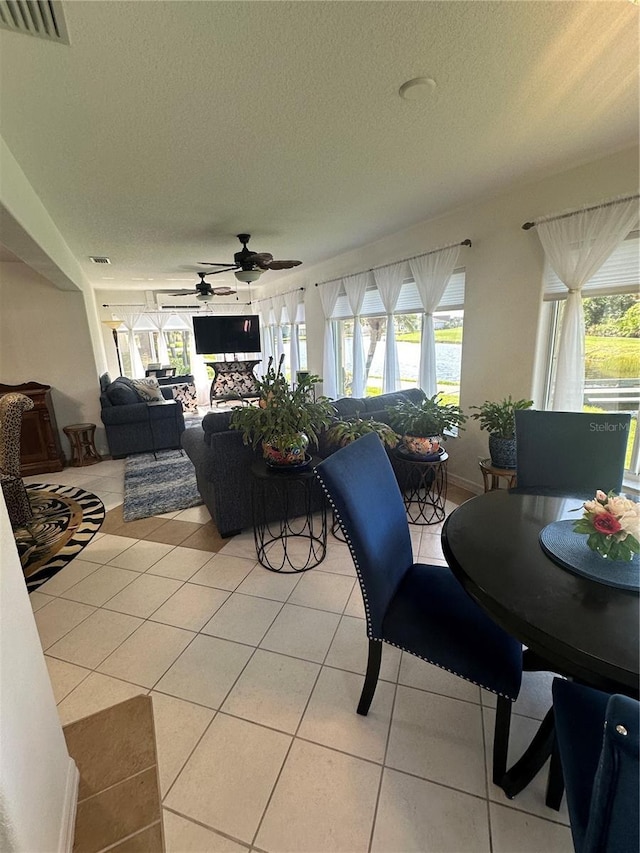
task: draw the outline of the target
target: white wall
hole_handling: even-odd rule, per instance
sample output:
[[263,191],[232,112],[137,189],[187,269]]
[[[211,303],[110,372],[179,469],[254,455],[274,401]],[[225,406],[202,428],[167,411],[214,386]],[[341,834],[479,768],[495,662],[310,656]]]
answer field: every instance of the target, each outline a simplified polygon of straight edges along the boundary
[[0,671],[0,850],[10,853],[46,853],[71,849],[78,780],[77,770],[68,753],[34,619],[4,501],[0,496]]
[[2,262],[0,266],[0,381],[9,384],[37,381],[52,386],[51,395],[63,451],[70,457],[69,442],[61,430],[64,425],[81,422],[96,423],[96,445],[100,453],[109,453],[100,415],[98,371],[89,330],[87,306],[82,291],[60,290],[25,264],[18,262]]
[[[423,223],[310,268],[301,267],[267,286],[260,295],[283,292],[297,286],[305,286],[309,370],[322,374],[323,317],[316,282],[374,267],[470,237],[474,246],[461,249],[460,259],[466,268],[466,290],[461,387],[461,403],[463,411],[488,399],[498,400],[510,394],[517,398],[534,395],[538,321],[540,315],[543,254],[535,229],[523,232],[520,225],[529,220],[639,190],[638,148],[633,148],[459,209],[443,217]],[[477,460],[488,455],[487,433],[481,433],[476,421],[471,421],[457,439],[448,439],[449,471],[457,481],[480,489],[482,483]]]

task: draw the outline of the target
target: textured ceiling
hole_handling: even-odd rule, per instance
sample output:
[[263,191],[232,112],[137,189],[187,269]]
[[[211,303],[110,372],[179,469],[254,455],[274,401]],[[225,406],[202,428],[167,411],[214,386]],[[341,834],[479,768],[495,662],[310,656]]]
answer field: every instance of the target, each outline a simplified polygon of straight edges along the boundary
[[[97,287],[185,287],[194,281],[198,261],[227,261],[240,247],[234,235],[246,230],[253,235],[251,248],[312,264],[452,209],[471,200],[634,144],[638,134],[638,7],[629,2],[479,2],[184,2],[75,0],[63,3],[70,39],[70,47],[1,31],[1,133],[91,282]],[[422,75],[435,79],[438,87],[422,102],[401,100],[397,90],[405,80]],[[105,268],[90,264],[88,255],[108,255],[113,264]],[[229,274],[210,278],[215,285],[234,279]]]

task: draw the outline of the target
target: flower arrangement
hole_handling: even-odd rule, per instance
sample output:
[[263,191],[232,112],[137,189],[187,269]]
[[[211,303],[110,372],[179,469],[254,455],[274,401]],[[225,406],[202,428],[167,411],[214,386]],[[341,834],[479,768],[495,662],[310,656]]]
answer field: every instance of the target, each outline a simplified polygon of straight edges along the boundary
[[603,557],[613,560],[628,561],[632,560],[634,555],[640,553],[640,503],[636,503],[622,496],[617,495],[612,491],[607,494],[598,489],[593,500],[586,501],[583,505],[584,512],[582,517],[573,524],[574,532],[588,535],[587,545]]

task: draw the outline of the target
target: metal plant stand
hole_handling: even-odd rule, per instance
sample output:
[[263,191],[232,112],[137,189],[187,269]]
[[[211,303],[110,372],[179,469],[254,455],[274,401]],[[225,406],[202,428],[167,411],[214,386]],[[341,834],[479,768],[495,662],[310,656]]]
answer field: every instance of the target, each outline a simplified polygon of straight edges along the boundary
[[309,570],[320,564],[326,555],[327,530],[326,506],[314,468],[321,459],[313,459],[306,468],[274,469],[261,460],[252,464],[252,506],[254,537],[258,562],[264,567],[274,572],[295,573]]
[[396,449],[394,453],[396,461],[400,462],[403,475],[403,497],[409,523],[417,525],[429,525],[438,523],[444,520],[446,513],[445,505],[447,489],[447,466],[448,454],[444,451],[435,459],[426,459],[414,458]]

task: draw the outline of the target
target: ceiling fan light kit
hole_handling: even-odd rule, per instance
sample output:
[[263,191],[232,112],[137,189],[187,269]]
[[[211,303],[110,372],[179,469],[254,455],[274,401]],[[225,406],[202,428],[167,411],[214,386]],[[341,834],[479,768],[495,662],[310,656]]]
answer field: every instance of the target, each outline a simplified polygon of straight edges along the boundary
[[246,283],[250,283],[254,282],[259,279],[262,274],[265,271],[260,269],[245,270],[243,269],[235,272],[236,279],[242,282]]

